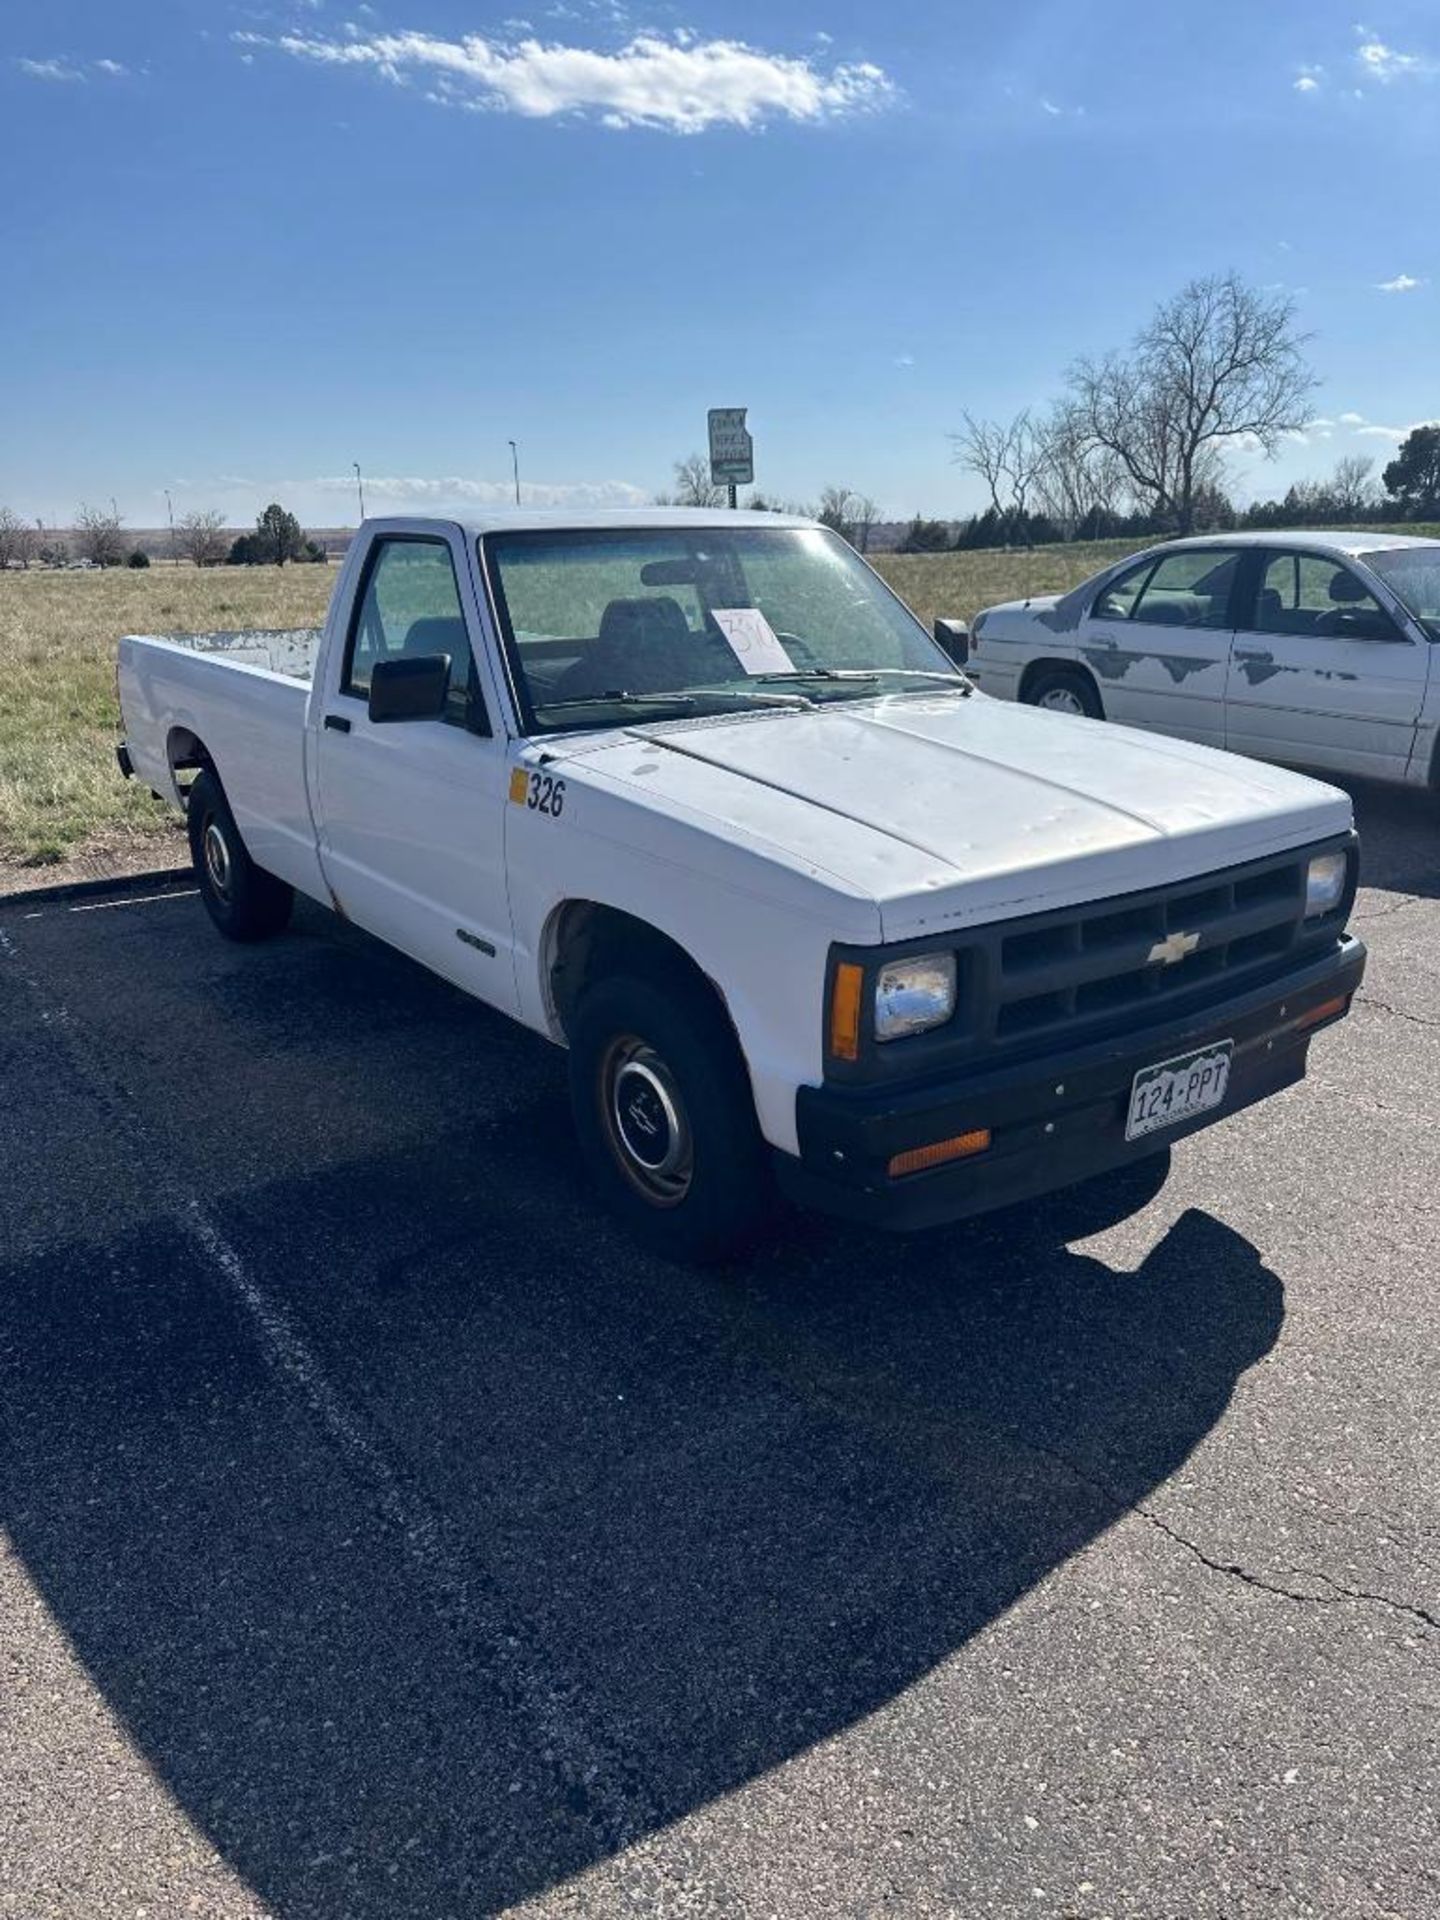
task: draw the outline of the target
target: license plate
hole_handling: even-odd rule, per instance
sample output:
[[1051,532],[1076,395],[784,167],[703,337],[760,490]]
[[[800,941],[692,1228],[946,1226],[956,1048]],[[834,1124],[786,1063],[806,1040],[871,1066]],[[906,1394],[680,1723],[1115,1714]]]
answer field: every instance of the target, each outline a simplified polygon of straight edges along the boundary
[[1132,1087],[1126,1131],[1127,1142],[1171,1126],[1220,1105],[1226,1095],[1234,1042],[1227,1039],[1193,1053],[1142,1069],[1136,1074]]

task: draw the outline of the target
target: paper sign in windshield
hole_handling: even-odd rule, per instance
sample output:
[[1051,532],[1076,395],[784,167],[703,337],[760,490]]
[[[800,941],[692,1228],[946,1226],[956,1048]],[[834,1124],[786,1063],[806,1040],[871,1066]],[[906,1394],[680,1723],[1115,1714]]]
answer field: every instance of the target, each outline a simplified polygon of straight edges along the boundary
[[761,611],[756,608],[721,609],[712,607],[711,615],[746,674],[756,675],[773,672],[793,672],[794,663]]

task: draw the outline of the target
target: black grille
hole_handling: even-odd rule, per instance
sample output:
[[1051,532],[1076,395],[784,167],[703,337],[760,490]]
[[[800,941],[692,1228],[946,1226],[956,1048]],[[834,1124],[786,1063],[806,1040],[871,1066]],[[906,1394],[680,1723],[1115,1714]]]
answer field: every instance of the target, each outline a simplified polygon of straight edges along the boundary
[[[956,1016],[932,1032],[881,1044],[867,1026],[858,1062],[829,1062],[826,1073],[835,1080],[915,1085],[963,1070],[1052,1055],[1061,1049],[1130,1034],[1205,1010],[1251,990],[1282,982],[1340,937],[1352,904],[1356,869],[1353,836],[1342,836],[1180,883],[935,937],[917,937],[885,950],[887,955],[954,947],[959,990]],[[1306,870],[1318,853],[1349,850],[1349,879],[1338,907],[1323,917],[1305,919]],[[875,964],[867,949],[836,949],[835,956]]]
[[1014,930],[1000,928],[990,992],[994,1040],[1036,1035],[1129,1009],[1154,1018],[1204,984],[1234,977],[1283,959],[1303,934],[1307,853],[1170,891],[1091,905]]

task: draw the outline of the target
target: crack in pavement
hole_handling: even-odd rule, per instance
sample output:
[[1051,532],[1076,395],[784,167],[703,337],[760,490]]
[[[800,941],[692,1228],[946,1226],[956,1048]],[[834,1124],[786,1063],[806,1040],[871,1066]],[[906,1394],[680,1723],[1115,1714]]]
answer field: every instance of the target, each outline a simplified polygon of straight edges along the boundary
[[1293,1567],[1289,1570],[1296,1579],[1318,1579],[1333,1590],[1332,1596],[1302,1592],[1269,1579],[1236,1561],[1222,1561],[1213,1556],[1142,1501],[1129,1501],[1070,1457],[1051,1448],[1039,1447],[1035,1449],[1123,1510],[1146,1523],[1173,1544],[1183,1549],[1210,1571],[1235,1580],[1255,1590],[1301,1605],[1336,1606],[1349,1602],[1374,1604],[1410,1616],[1428,1628],[1440,1630],[1440,1616],[1418,1605],[1364,1589],[1346,1587],[1321,1571]]
[[1377,1010],[1414,1024],[1434,1029],[1440,1029],[1440,1019],[1433,1018],[1413,1013],[1406,1009],[1396,1006],[1373,995],[1362,992],[1355,997],[1358,1005]]
[[1184,1549],[1208,1569],[1275,1597],[1283,1598],[1300,1605],[1329,1606],[1341,1605],[1347,1601],[1372,1603],[1412,1617],[1427,1627],[1440,1629],[1440,1617],[1417,1605],[1369,1590],[1349,1587],[1317,1569],[1290,1568],[1296,1579],[1315,1578],[1334,1590],[1330,1596],[1299,1591],[1268,1579],[1236,1562],[1219,1561],[1145,1505],[1136,1505],[1131,1510],[1171,1541]]
[[1312,1072],[1308,1077],[1310,1084],[1337,1099],[1367,1112],[1391,1115],[1430,1127],[1440,1124],[1440,1114],[1398,1106],[1364,1095]]
[[1351,922],[1355,923],[1392,917],[1426,900],[1429,896],[1409,895],[1394,900],[1388,905],[1361,912],[1352,912]]

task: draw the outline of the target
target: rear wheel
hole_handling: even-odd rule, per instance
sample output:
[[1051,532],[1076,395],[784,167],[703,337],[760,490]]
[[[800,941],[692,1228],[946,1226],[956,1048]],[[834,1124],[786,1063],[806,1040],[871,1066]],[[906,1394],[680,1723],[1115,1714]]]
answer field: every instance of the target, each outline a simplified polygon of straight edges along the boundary
[[569,1058],[573,1110],[586,1163],[610,1210],[651,1250],[671,1260],[710,1264],[735,1255],[752,1242],[773,1209],[773,1183],[739,1049],[722,1011],[706,988],[676,972],[656,977],[616,977],[600,981],[583,994],[571,1025]]
[[289,921],[293,904],[292,887],[257,866],[247,853],[217,775],[208,767],[202,770],[190,787],[186,800],[187,826],[191,855],[203,903],[219,931],[232,940],[249,942],[280,932]]
[[1078,669],[1062,667],[1040,669],[1027,684],[1023,697],[1025,702],[1046,710],[1099,719],[1104,717],[1102,704],[1092,681]]

